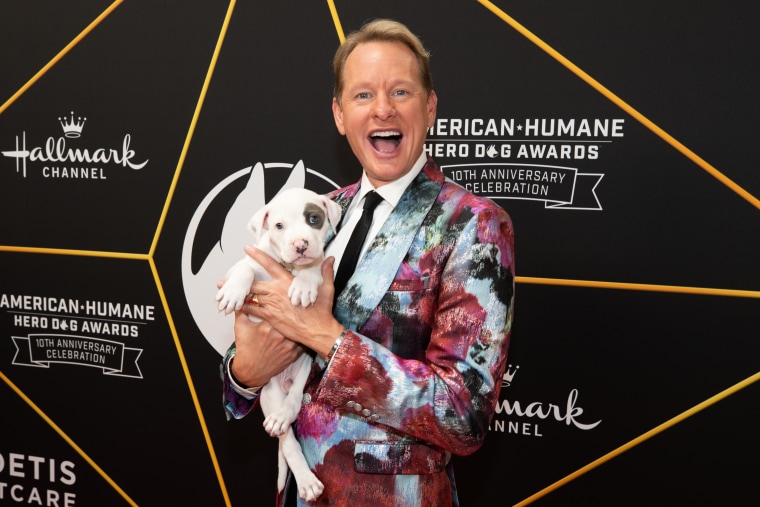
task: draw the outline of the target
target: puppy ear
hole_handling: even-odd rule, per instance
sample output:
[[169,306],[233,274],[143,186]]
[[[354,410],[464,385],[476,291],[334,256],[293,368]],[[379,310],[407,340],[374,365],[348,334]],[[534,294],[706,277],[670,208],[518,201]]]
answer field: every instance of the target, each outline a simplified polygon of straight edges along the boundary
[[334,233],[337,233],[337,227],[340,223],[342,212],[341,206],[334,201],[326,197],[322,196],[323,202],[327,212],[328,221]]
[[251,219],[248,224],[248,229],[253,235],[257,241],[261,238],[260,237],[264,230],[268,229],[268,222],[269,210],[268,206],[264,206],[255,213]]

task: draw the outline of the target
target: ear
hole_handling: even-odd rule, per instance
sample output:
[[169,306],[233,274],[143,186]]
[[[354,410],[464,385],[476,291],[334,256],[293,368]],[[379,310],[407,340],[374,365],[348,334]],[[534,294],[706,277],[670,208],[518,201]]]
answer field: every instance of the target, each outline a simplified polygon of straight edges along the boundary
[[268,229],[268,220],[269,210],[268,206],[264,206],[255,213],[251,219],[248,224],[248,229],[253,235],[257,241],[260,237],[264,230]]
[[346,131],[343,122],[343,113],[342,108],[338,102],[336,98],[333,98],[332,105],[332,109],[336,126],[338,130],[341,135],[345,135]]
[[435,91],[431,91],[429,97],[428,95],[427,105],[428,128],[432,127],[435,121],[437,113],[437,104],[438,100]]
[[327,211],[328,222],[330,225],[334,233],[337,233],[337,227],[341,220],[342,210],[341,206],[334,201],[328,198],[323,196],[323,202]]

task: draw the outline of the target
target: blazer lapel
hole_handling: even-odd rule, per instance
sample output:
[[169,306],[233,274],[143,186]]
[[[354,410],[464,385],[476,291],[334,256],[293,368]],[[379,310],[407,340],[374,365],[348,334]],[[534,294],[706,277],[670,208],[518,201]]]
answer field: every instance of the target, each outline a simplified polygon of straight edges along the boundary
[[365,323],[371,313],[378,305],[390,286],[400,266],[409,250],[422,222],[428,213],[440,191],[443,180],[442,175],[433,162],[429,161],[421,172],[409,186],[358,264],[356,270],[337,300],[334,312],[338,320],[349,328],[355,331]]
[[335,237],[342,227],[344,222],[347,210],[353,198],[357,194],[360,187],[359,182],[345,187],[328,194],[328,197],[341,206],[341,220],[334,232],[331,228],[325,238],[325,247],[327,247]]

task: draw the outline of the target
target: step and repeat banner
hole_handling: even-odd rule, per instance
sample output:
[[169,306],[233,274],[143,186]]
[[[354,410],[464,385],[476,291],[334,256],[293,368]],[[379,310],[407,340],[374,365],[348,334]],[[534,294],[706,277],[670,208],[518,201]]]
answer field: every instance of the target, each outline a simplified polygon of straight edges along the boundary
[[0,505],[76,506],[273,505],[278,443],[263,432],[260,410],[240,421],[225,421],[218,364],[232,337],[232,319],[215,311],[215,285],[252,239],[244,227],[249,216],[284,186],[304,186],[323,193],[357,180],[362,169],[334,125],[331,110],[332,56],[343,36],[374,16],[405,22],[429,48],[440,109],[425,146],[449,178],[505,207],[515,221],[517,262],[516,315],[507,372],[485,446],[471,457],[454,457],[461,505],[755,505],[760,466],[760,334],[757,323],[760,293],[760,179],[756,151],[760,42],[756,36],[757,5],[737,2],[675,2],[399,0],[380,2],[332,1],[28,0],[0,5],[0,433]]

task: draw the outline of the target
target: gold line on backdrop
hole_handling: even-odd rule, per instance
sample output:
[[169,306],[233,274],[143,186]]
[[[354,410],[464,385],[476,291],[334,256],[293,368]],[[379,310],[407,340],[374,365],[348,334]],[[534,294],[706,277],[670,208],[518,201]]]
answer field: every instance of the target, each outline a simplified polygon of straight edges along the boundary
[[115,258],[139,260],[148,260],[148,254],[130,253],[118,252],[96,251],[50,248],[28,247],[4,246],[0,245],[0,251],[58,255],[81,256],[108,258]]
[[[760,210],[760,201],[667,133],[578,67],[488,0],[477,0],[484,6],[599,92],[636,119],[646,127],[752,205]],[[729,396],[760,379],[760,373],[758,373],[712,397],[596,460],[520,502],[516,506],[527,505],[551,492],[657,434],[666,430],[707,407]],[[642,284],[571,280],[547,279],[516,276],[516,282],[617,289],[650,291],[759,298],[760,292]]]
[[115,483],[112,478],[92,460],[64,431],[58,426],[29,398],[7,377],[0,371],[0,378],[14,391],[57,433],[100,475],[132,506],[137,507],[137,504]]
[[664,285],[601,281],[579,280],[544,278],[520,276],[515,276],[516,281],[529,284],[537,284],[582,287],[615,289],[660,292],[738,297],[753,298],[760,298],[760,291],[739,290],[712,288]]
[[17,99],[29,88],[35,83],[52,67],[87,35],[117,7],[121,4],[123,0],[116,0],[75,38],[66,46],[49,62],[41,69],[24,85],[0,107],[0,115]]
[[334,0],[326,0],[334,23],[339,40],[341,44],[345,41],[345,37],[336,7],[335,8]]
[[760,371],[744,380],[687,410],[612,451],[595,460],[574,472],[516,504],[515,507],[521,507],[529,504],[601,465],[671,427],[748,386],[760,379]]
[[[235,4],[235,0],[231,0],[204,82],[180,157],[149,253],[145,254],[138,254],[62,249],[23,247],[0,246],[0,251],[11,251],[16,252],[131,259],[148,261],[153,274],[155,283],[164,308],[181,364],[217,477],[227,506],[231,503],[196,392],[162,285],[153,258],[155,250],[176,185],[198,118],[221,48]],[[120,4],[124,0],[117,0],[39,71],[0,108],[0,114],[42,77],[46,72],[56,64]],[[110,477],[66,435],[23,393],[0,372],[0,376],[57,432],[132,505],[136,505]]]
[[[190,374],[153,257],[176,186],[222,46],[236,2],[231,0],[221,30],[196,107],[149,253],[145,254],[43,248],[0,246],[0,251],[127,259],[148,261],[162,302],[217,476],[227,505],[231,504]],[[477,0],[484,6],[646,127],[759,210],[760,201],[649,120],[489,1]],[[759,380],[759,372],[695,406],[599,458],[517,504],[522,506],[532,502],[676,424]],[[760,291],[754,291],[612,282],[556,279],[516,276],[517,283],[615,289],[752,298],[760,298]],[[0,107],[0,115],[121,4],[124,0],[116,0]],[[136,505],[116,483],[95,463],[44,413],[0,371],[0,378],[13,390],[74,449],[123,497],[132,505]],[[341,44],[345,38],[334,0],[326,0]]]
[[488,0],[476,0],[563,65],[645,126],[661,138],[737,194],[760,210],[760,200],[752,195],[667,133],[631,106],[617,96],[523,26],[505,13]]
[[149,255],[149,262],[171,331],[176,348],[207,446],[225,503],[229,507],[231,502],[224,480],[198,397],[171,313],[167,299],[153,257],[176,187],[199,118],[228,28],[237,0],[230,1],[202,87],[173,178],[156,231]]

